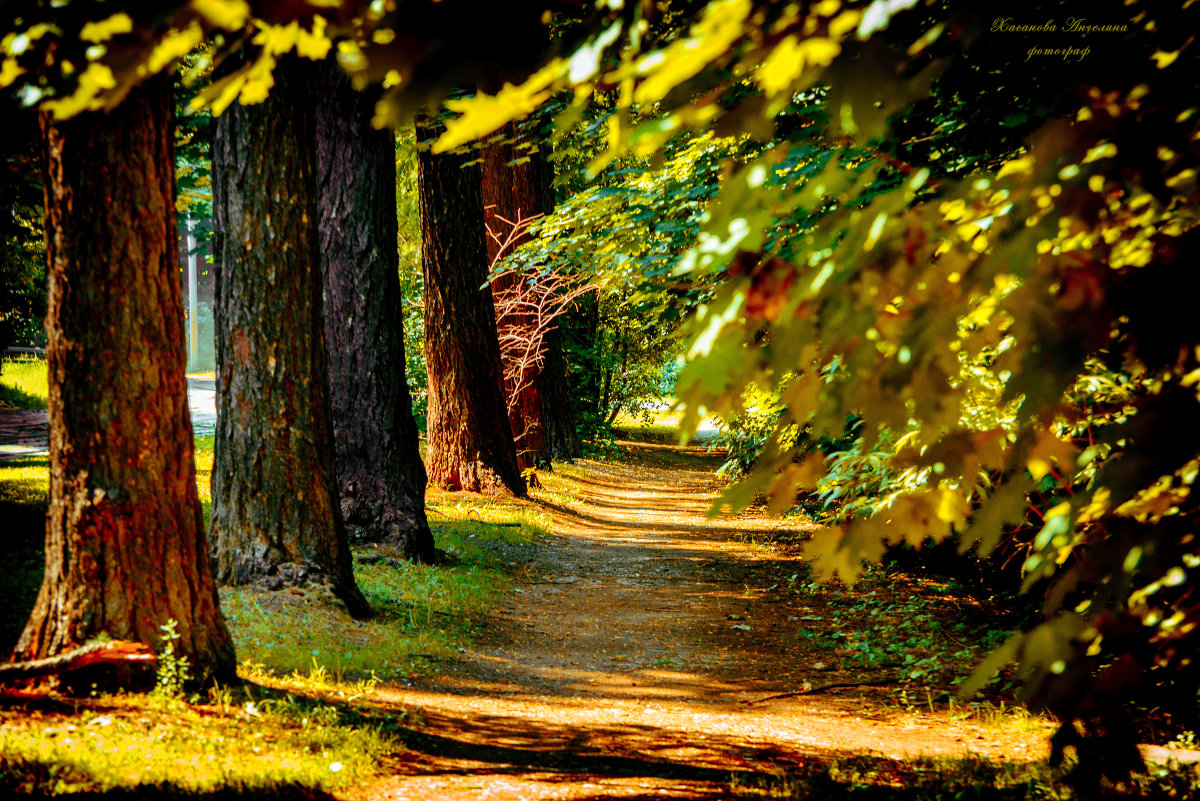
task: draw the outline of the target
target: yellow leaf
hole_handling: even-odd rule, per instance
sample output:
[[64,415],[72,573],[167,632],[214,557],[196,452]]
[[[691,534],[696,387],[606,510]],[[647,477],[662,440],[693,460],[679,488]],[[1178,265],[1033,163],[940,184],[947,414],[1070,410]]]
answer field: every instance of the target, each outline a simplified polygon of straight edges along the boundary
[[302,29],[298,33],[295,48],[298,55],[314,60],[324,60],[332,46],[332,41],[326,36],[325,32],[327,25],[326,20],[320,16],[314,16],[313,21],[313,28],[311,33]]
[[251,105],[265,100],[274,84],[273,70],[276,60],[265,51],[247,73],[239,94],[239,102],[245,105]]
[[1027,461],[1026,466],[1035,481],[1039,481],[1052,470],[1052,466],[1047,460],[1039,458],[1032,458]]
[[845,11],[829,22],[828,29],[830,35],[839,39],[845,34],[858,26],[860,19],[860,14],[856,11]]
[[643,60],[638,70],[646,76],[634,91],[634,102],[641,104],[651,104],[657,102],[682,83],[693,77],[724,53],[743,35],[752,6],[749,0],[715,0],[706,6],[702,17],[686,37],[679,39]]
[[293,21],[288,25],[263,25],[253,39],[254,43],[262,46],[267,53],[278,54],[287,53],[295,46],[299,32],[298,22]]
[[998,172],[996,177],[1000,178],[1010,174],[1015,174],[1022,173],[1031,174],[1034,162],[1033,155],[1028,155],[1020,158],[1011,160],[1005,163]]
[[1165,52],[1160,50],[1155,52],[1151,57],[1155,60],[1157,69],[1163,69],[1169,66],[1177,59],[1181,51]]
[[25,69],[18,65],[17,61],[12,58],[6,58],[0,65],[0,88],[6,87],[12,84],[20,75],[24,74]]
[[56,118],[60,120],[69,118],[85,110],[102,107],[102,102],[97,99],[101,92],[116,86],[116,80],[109,66],[93,61],[80,76],[76,91],[68,97],[49,101],[44,104],[46,109],[52,112]]
[[446,152],[495,131],[512,120],[526,115],[534,110],[550,96],[550,87],[565,74],[567,62],[562,59],[556,59],[518,86],[507,84],[494,96],[481,92],[472,97],[449,100],[444,103],[448,109],[458,112],[459,116],[447,122],[445,131],[434,144],[431,150],[435,153]]
[[156,74],[169,64],[185,55],[200,43],[202,36],[202,30],[199,24],[195,22],[186,29],[179,31],[171,31],[155,46],[142,70],[138,70],[143,74]]
[[104,20],[97,22],[90,22],[84,25],[79,35],[85,41],[97,43],[105,41],[118,34],[129,33],[133,28],[132,19],[125,12],[118,12]]
[[965,521],[971,510],[970,501],[965,492],[947,488],[941,490],[941,496],[936,513],[939,520],[952,525],[960,525]]
[[1116,145],[1110,142],[1105,142],[1090,148],[1081,163],[1086,164],[1105,158],[1111,158],[1117,154],[1117,149]]
[[195,11],[214,25],[229,30],[241,29],[250,18],[250,8],[248,3],[243,0],[192,0],[191,4]]
[[803,70],[803,59],[795,36],[788,36],[777,45],[755,71],[756,78],[759,85],[768,96],[773,96],[787,89]]

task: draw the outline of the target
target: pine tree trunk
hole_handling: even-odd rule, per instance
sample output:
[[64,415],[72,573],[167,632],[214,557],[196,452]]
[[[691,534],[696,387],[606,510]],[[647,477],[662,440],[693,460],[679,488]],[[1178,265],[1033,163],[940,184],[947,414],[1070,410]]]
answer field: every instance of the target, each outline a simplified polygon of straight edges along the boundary
[[485,286],[487,267],[483,208],[478,166],[463,167],[468,158],[453,154],[433,155],[427,146],[437,135],[435,126],[418,122],[418,166],[418,188],[422,233],[422,257],[425,286],[425,328],[428,381],[427,464],[431,484],[449,489],[524,496],[527,488],[518,468],[502,387],[502,377],[491,290]]
[[325,330],[329,356],[330,388],[341,512],[352,540],[386,541],[412,559],[429,563],[434,557],[434,545],[424,510],[426,474],[418,449],[418,435],[406,380],[401,288],[398,273],[395,145],[392,130],[378,131],[371,126],[373,104],[365,94],[355,91],[333,61],[318,69],[316,133],[318,185],[318,216],[325,295]]
[[354,581],[350,555],[336,487],[318,243],[311,64],[286,56],[275,69],[275,84],[264,102],[246,107],[236,103],[217,119],[213,148],[214,231],[217,257],[215,302],[218,416],[213,477],[212,531],[219,581],[232,584],[263,583],[277,588],[282,582],[326,581],[356,616],[370,611]]
[[220,612],[197,493],[193,443],[185,377],[185,345],[177,250],[173,148],[173,108],[169,77],[155,77],[134,91],[111,113],[87,113],[61,124],[43,117],[49,308],[47,315],[51,468],[45,576],[36,606],[16,648],[17,659],[30,660],[62,654],[101,634],[158,647],[164,623],[176,621],[176,653],[189,659],[194,679],[230,681],[235,675],[234,648]]
[[[567,395],[567,367],[556,330],[557,323],[540,321],[533,314],[511,313],[501,315],[498,310],[497,326],[499,337],[534,343],[541,355],[535,364],[502,351],[506,396],[521,469],[555,460],[570,461],[580,450]],[[484,151],[482,184],[486,226],[503,241],[516,221],[552,213],[554,205],[553,167],[542,148],[532,146],[514,123],[505,127],[505,140],[489,145]],[[498,295],[519,290],[525,278],[515,273],[501,276],[492,285]],[[488,262],[493,264],[499,251],[500,243],[488,237]],[[509,253],[529,239],[528,233],[511,241]]]

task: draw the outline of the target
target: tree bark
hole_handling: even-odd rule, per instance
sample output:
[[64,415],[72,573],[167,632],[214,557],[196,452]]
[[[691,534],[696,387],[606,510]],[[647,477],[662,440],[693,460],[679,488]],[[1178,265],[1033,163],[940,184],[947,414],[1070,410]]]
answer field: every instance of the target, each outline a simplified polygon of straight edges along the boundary
[[418,435],[405,375],[405,357],[401,289],[398,272],[395,145],[393,131],[372,128],[373,104],[365,94],[355,91],[333,61],[318,68],[316,132],[318,187],[318,218],[325,297],[325,322],[340,508],[352,540],[386,541],[411,559],[430,563],[434,556],[434,545],[424,509],[426,474],[418,449]]
[[249,106],[233,105],[217,119],[213,148],[214,231],[217,255],[215,312],[218,376],[212,524],[218,580],[229,584],[263,583],[277,588],[281,582],[327,581],[355,616],[370,612],[356,584],[336,487],[318,242],[311,65],[291,56],[279,60],[274,86],[265,102]]
[[[520,341],[537,340],[541,354],[540,365],[504,363],[505,390],[519,463],[522,469],[556,460],[568,461],[580,453],[581,447],[575,431],[566,390],[567,370],[555,324],[548,330],[535,330],[541,326],[533,314],[509,314],[497,317],[498,333],[503,341],[507,333]],[[517,125],[511,123],[505,127],[503,140],[487,146],[484,152],[482,185],[486,224],[491,232],[503,240],[517,221],[551,213],[554,207],[553,168],[543,149],[531,143],[528,135],[522,133]],[[495,292],[502,293],[517,288],[527,278],[512,272],[497,278],[493,285]],[[500,243],[488,236],[488,263],[493,264],[499,252]],[[511,241],[510,251],[529,240],[530,234],[526,233]],[[502,361],[512,357],[502,351]],[[519,379],[511,380],[519,372]]]
[[[545,457],[550,461],[572,462],[574,458],[582,455],[582,444],[576,428],[568,363],[563,350],[562,324],[566,322],[565,317],[546,336],[546,351],[542,379],[542,417],[544,429]],[[576,313],[568,310],[567,315]]]
[[61,124],[43,116],[49,310],[47,316],[51,468],[45,575],[36,606],[15,650],[18,660],[36,660],[66,653],[100,635],[158,646],[165,622],[177,622],[176,654],[188,657],[195,680],[232,680],[236,669],[233,645],[220,612],[197,493],[191,421],[187,401],[182,303],[178,274],[173,151],[173,110],[170,77],[153,77],[110,113],[87,113]]
[[428,382],[427,467],[431,483],[441,487],[492,494],[525,496],[526,486],[518,467],[502,387],[502,373],[491,290],[486,286],[487,256],[479,167],[464,166],[468,158],[457,154],[432,155],[427,145],[438,135],[434,125],[418,121],[418,188],[422,233],[422,257],[425,286],[425,329]]

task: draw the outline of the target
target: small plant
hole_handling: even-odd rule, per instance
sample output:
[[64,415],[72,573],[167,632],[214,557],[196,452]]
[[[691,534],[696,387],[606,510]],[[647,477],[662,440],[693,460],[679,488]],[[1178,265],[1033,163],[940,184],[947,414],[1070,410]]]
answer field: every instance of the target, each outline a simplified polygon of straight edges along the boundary
[[155,694],[167,698],[178,698],[182,696],[185,684],[190,680],[190,664],[187,656],[176,654],[176,644],[181,635],[175,630],[178,624],[176,620],[170,618],[166,623],[160,626],[162,647],[158,657],[159,665],[156,676]]
[[1168,749],[1185,750],[1196,749],[1199,744],[1195,732],[1189,730],[1180,732],[1174,739],[1166,744]]

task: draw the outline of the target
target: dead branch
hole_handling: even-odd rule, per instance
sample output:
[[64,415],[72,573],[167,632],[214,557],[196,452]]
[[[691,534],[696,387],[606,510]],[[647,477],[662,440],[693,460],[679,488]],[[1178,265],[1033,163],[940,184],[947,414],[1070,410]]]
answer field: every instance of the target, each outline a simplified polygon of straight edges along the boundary
[[[520,399],[540,374],[544,366],[546,336],[557,327],[555,321],[572,308],[581,296],[599,289],[579,278],[554,267],[533,271],[524,271],[515,269],[497,270],[497,266],[503,257],[524,238],[530,225],[541,215],[525,218],[518,212],[516,221],[497,216],[509,229],[504,236],[488,228],[487,234],[499,247],[491,266],[491,282],[508,408],[511,419]],[[537,421],[526,421],[523,430],[514,430],[514,440],[520,454],[522,441],[532,434]]]

